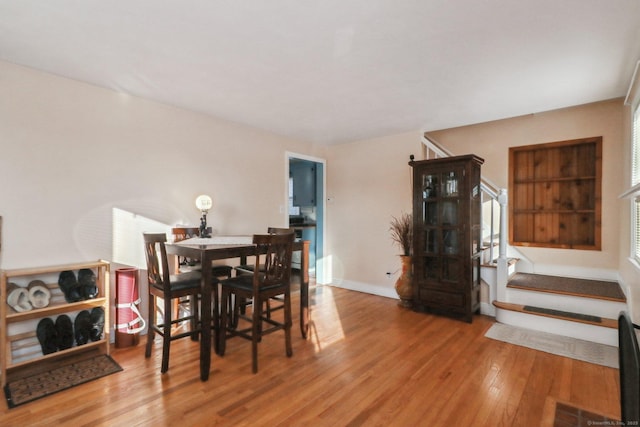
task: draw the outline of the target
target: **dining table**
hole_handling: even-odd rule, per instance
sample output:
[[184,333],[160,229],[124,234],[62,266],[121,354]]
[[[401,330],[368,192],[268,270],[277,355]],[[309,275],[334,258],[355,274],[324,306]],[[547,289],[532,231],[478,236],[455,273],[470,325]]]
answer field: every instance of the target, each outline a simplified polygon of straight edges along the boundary
[[[240,264],[246,264],[247,257],[259,255],[259,248],[252,243],[252,236],[215,236],[208,238],[197,237],[165,245],[167,254],[186,257],[200,260],[202,266],[201,293],[201,316],[202,328],[200,343],[200,376],[202,381],[208,381],[211,360],[212,334],[212,323],[217,337],[220,332],[218,306],[212,311],[211,291],[212,269],[207,267],[217,260],[240,258]],[[303,338],[307,339],[309,324],[309,253],[310,243],[307,239],[293,242],[293,251],[301,251],[300,278],[300,329]],[[218,348],[218,340],[216,338],[214,346],[217,354]]]

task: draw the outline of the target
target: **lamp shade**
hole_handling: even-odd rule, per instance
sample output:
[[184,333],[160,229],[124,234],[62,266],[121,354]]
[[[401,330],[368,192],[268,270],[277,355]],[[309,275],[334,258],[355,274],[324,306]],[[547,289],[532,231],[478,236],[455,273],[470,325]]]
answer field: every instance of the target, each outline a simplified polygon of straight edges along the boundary
[[196,199],[196,206],[199,210],[204,211],[208,211],[212,206],[212,200],[210,196],[206,195],[199,195]]

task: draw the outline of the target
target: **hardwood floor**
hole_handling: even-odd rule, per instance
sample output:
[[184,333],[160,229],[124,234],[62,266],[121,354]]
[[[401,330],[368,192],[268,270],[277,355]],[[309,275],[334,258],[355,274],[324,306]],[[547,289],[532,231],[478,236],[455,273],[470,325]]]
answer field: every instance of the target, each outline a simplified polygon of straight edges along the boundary
[[[259,374],[251,374],[250,342],[236,338],[228,341],[224,358],[213,355],[209,382],[199,380],[198,344],[186,339],[173,342],[169,372],[160,375],[161,347],[158,339],[151,359],[144,359],[144,336],[137,348],[113,349],[112,356],[123,367],[123,371],[13,409],[0,405],[0,426],[54,425],[93,426],[229,425],[398,426],[535,426],[552,422],[556,401],[620,418],[618,370],[569,359],[485,338],[484,333],[494,323],[492,318],[476,315],[472,324],[437,316],[413,312],[399,307],[396,300],[325,286],[311,289],[312,327],[310,340],[302,340],[296,323],[293,332],[294,356],[286,358],[283,333],[268,335],[259,346]],[[294,312],[298,306],[294,295]]]

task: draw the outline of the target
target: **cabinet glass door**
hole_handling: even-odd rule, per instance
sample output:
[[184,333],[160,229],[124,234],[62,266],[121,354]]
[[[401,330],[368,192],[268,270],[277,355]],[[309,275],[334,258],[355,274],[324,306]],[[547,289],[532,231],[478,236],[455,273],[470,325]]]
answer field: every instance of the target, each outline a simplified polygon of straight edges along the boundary
[[460,177],[458,171],[449,171],[451,172],[444,173],[442,177],[442,191],[443,197],[457,197],[459,189],[459,181]]
[[439,274],[440,270],[440,261],[439,263],[440,258],[436,256],[425,256],[424,259],[424,276],[422,279],[440,280]]
[[461,252],[460,243],[461,243],[460,224],[460,202],[459,197],[461,172],[458,170],[451,170],[441,173],[440,178],[441,186],[440,211],[440,220],[439,225],[442,238],[441,254],[442,256],[440,279],[443,283],[455,284],[459,282],[462,268],[461,260],[459,256]]
[[438,203],[434,200],[427,200],[429,201],[424,201],[423,218],[425,225],[432,226],[437,226],[439,217],[438,214]]
[[462,206],[459,192],[462,190],[460,181],[463,175],[462,169],[441,169],[432,172],[423,174],[418,182],[422,191],[422,208],[421,217],[423,226],[421,246],[423,253],[422,273],[424,279],[428,279],[432,286],[438,283],[445,283],[454,284],[460,281],[462,262],[460,258],[462,254],[461,213]]
[[460,259],[456,257],[443,257],[443,264],[442,281],[453,283],[457,283],[460,279],[460,275],[461,267]]
[[425,246],[424,251],[427,253],[435,254],[439,252],[439,243],[438,234],[437,230],[433,229],[426,229],[425,232],[425,240],[424,238]]
[[446,255],[456,255],[459,253],[458,236],[458,230],[454,228],[446,228],[442,230],[443,252]]
[[440,181],[440,177],[439,174],[427,174],[422,176],[422,193],[424,199],[431,199],[437,197],[439,192],[438,189]]
[[446,226],[452,226],[458,225],[458,209],[459,203],[458,199],[444,199],[441,203],[442,208],[441,211],[441,225]]
[[[481,218],[482,201],[480,185],[476,185],[472,187],[471,196],[471,218],[470,222],[471,238],[471,254],[479,254],[482,250],[482,227],[480,222]],[[478,175],[478,182],[480,178]]]

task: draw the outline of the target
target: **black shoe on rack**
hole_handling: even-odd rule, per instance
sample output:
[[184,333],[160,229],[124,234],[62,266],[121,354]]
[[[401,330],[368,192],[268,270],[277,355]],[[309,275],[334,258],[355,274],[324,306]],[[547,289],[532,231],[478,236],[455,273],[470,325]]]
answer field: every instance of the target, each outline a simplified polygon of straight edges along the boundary
[[74,323],[75,335],[75,339],[78,346],[86,344],[90,339],[91,329],[92,327],[90,311],[84,310],[79,312],[75,319]]
[[70,303],[79,301],[83,298],[80,293],[80,288],[77,281],[76,277],[73,271],[66,270],[68,271],[62,271],[59,276],[58,284],[60,288],[63,292],[65,296],[66,301]]
[[58,350],[63,350],[71,348],[73,345],[74,336],[73,335],[73,325],[71,320],[68,315],[63,314],[58,316],[55,323],[55,326],[57,334],[57,339],[56,343]]
[[56,341],[57,335],[55,326],[53,320],[49,318],[43,318],[38,322],[36,333],[37,337],[42,349],[43,355],[51,354],[57,351],[57,345]]
[[103,307],[94,307],[91,311],[91,322],[92,326],[91,330],[90,337],[92,341],[99,341],[102,337],[103,332],[104,328],[105,318],[105,313]]
[[81,296],[85,299],[92,299],[98,296],[98,288],[96,284],[96,277],[94,272],[90,269],[80,269],[78,272],[78,283],[80,290]]

